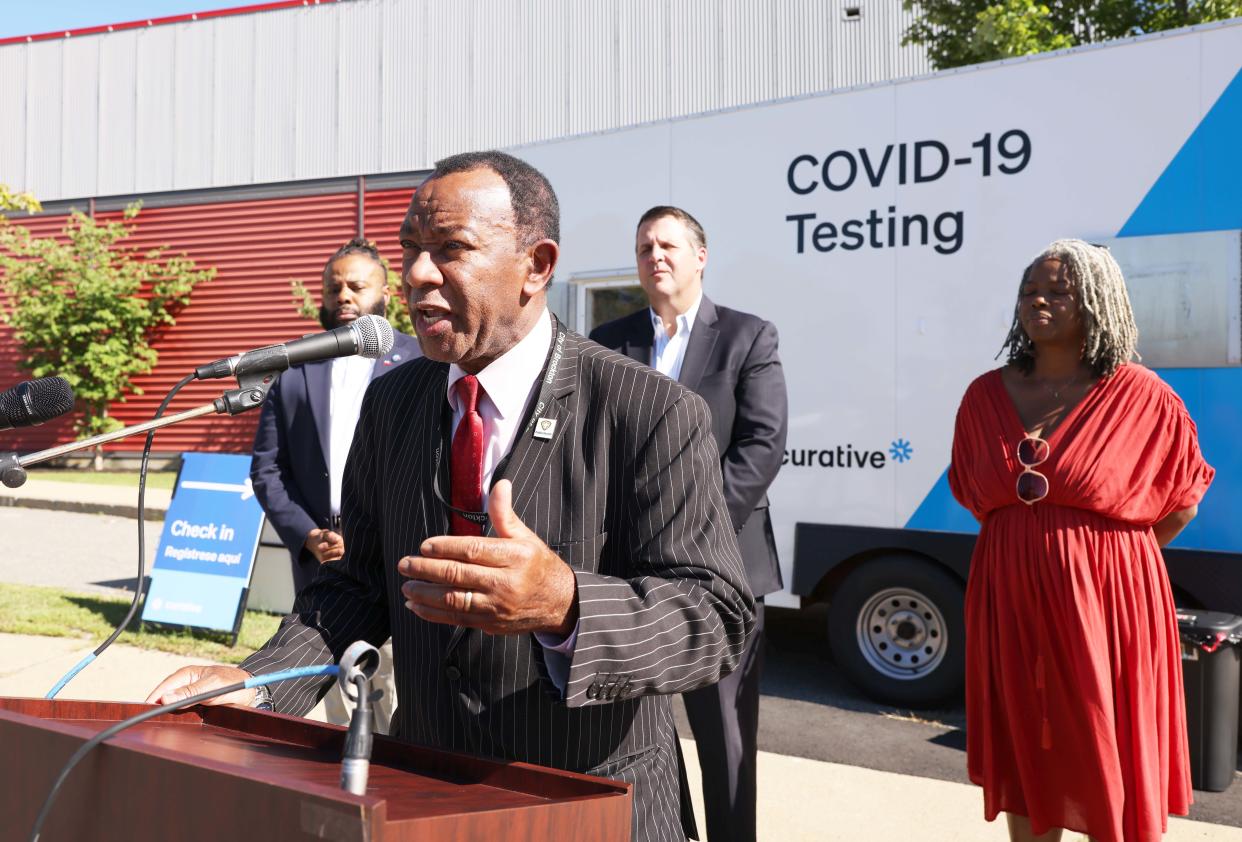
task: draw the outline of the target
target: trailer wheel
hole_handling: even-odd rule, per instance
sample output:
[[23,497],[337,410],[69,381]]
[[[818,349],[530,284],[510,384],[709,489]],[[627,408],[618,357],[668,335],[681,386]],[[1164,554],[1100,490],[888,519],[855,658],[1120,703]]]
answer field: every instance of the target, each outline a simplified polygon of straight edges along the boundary
[[932,562],[908,556],[889,556],[866,561],[845,578],[831,601],[828,624],[829,642],[837,663],[868,696],[885,703],[910,707],[932,706],[962,692],[965,666],[963,587],[957,579]]

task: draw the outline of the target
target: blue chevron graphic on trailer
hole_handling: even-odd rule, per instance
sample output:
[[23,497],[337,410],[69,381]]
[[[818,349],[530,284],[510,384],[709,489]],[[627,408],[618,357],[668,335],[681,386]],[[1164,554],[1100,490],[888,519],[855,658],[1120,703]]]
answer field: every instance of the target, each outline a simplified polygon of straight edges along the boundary
[[1119,237],[1237,229],[1242,228],[1242,71],[1240,69],[1118,233]]
[[979,526],[973,516],[954,499],[949,486],[946,469],[906,524],[904,528],[926,530],[977,533]]
[[1162,369],[1155,370],[1182,399],[1197,427],[1200,447],[1206,461],[1216,469],[1216,477],[1199,507],[1198,515],[1170,546],[1179,548],[1242,552],[1242,520],[1237,516],[1236,501],[1242,498],[1242,444],[1238,439],[1238,420],[1242,413],[1242,367]]
[[[1242,105],[1242,74],[1239,70],[1118,232],[1119,237],[1242,229]],[[1199,509],[1199,515],[1171,546],[1186,548],[1242,552],[1242,522],[1231,509],[1231,502],[1242,497],[1242,445],[1238,442],[1237,419],[1242,416],[1242,368],[1157,369],[1183,400],[1197,425],[1202,453],[1218,472],[1212,486]],[[974,533],[979,529],[975,521],[952,497],[945,470],[908,521],[905,528]]]

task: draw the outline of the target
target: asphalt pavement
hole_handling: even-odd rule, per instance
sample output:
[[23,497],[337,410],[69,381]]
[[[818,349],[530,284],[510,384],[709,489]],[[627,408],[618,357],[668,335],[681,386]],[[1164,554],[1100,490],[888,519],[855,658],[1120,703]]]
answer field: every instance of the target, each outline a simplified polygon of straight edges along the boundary
[[[762,687],[759,747],[765,751],[968,785],[965,754],[965,709],[961,703],[938,710],[902,710],[872,702],[850,683],[832,661],[826,638],[827,612],[822,606],[800,611],[768,607],[766,617],[769,644]],[[1234,784],[1222,794],[1195,790],[1190,819],[1242,828],[1242,755],[1239,755]],[[679,725],[680,733],[689,734],[684,719]]]

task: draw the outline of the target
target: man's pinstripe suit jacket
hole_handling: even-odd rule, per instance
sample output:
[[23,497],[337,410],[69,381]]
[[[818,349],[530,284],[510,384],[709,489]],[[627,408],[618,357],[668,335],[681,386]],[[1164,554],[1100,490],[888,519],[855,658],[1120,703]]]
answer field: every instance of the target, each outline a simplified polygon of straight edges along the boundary
[[[564,694],[548,679],[542,647],[529,634],[500,636],[424,621],[405,608],[396,563],[431,536],[447,533],[447,510],[433,489],[432,476],[447,496],[450,415],[446,395],[448,366],[422,358],[374,381],[365,398],[343,482],[345,558],[322,568],[271,641],[241,666],[255,674],[299,665],[333,662],[357,638],[377,645],[392,635],[398,698],[393,733],[417,744],[607,776],[634,783],[633,839],[682,839],[678,752],[669,696],[715,681],[735,667],[752,624],[754,606],[723,497],[719,460],[706,404],[697,395],[650,369],[571,332],[558,330],[564,349],[541,417],[557,421],[551,440],[535,438],[524,423],[502,474],[514,482],[514,511],[576,572],[579,606],[578,635]],[[276,684],[273,703],[279,712],[305,714],[325,690],[320,678]]]

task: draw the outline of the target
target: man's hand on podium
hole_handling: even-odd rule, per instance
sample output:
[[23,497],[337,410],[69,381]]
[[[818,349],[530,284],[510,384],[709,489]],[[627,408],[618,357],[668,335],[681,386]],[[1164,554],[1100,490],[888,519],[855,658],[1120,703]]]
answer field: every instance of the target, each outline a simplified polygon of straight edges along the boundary
[[[145,703],[163,705],[243,681],[252,677],[249,672],[235,667],[203,665],[181,668],[162,681],[146,698]],[[210,705],[229,704],[252,705],[257,691],[251,687],[208,700],[203,704]]]

